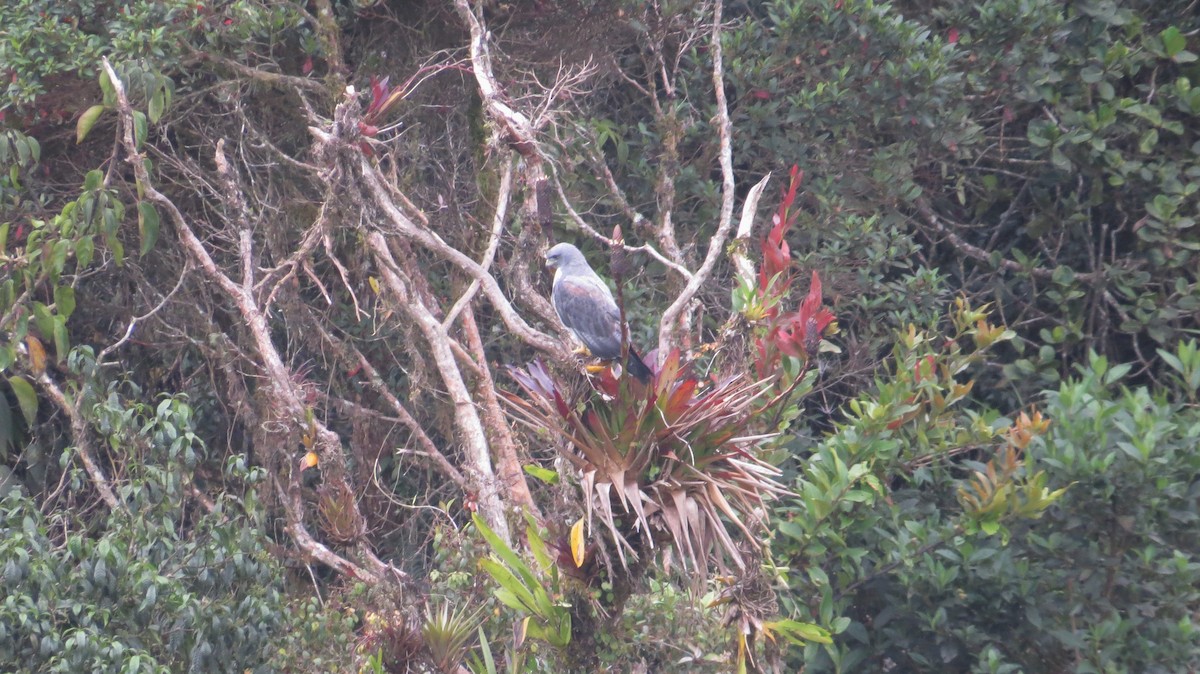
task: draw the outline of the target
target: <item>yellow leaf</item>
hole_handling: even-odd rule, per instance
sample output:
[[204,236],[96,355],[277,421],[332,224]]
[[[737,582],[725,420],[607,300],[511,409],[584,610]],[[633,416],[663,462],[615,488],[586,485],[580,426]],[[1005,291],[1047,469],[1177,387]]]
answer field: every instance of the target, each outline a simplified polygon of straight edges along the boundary
[[39,340],[34,335],[27,335],[26,342],[32,370],[35,375],[40,375],[45,371],[46,355],[45,349]]
[[300,470],[302,471],[318,465],[319,461],[318,455],[312,451],[308,451],[300,462]]
[[585,561],[584,519],[580,518],[571,528],[570,533],[570,544],[572,556],[577,568],[582,567]]
[[380,287],[378,279],[371,275],[368,279],[369,284],[373,291],[376,295],[380,294]]
[[101,114],[106,108],[102,105],[98,104],[92,106],[85,111],[78,120],[76,132],[77,136],[77,144],[82,143],[84,139],[90,131]]

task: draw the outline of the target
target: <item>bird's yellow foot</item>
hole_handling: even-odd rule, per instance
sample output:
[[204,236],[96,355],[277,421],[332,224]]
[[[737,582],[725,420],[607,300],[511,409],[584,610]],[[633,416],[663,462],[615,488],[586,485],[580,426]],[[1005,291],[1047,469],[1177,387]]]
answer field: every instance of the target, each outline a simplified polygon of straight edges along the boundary
[[579,346],[572,351],[576,355],[584,357],[590,357],[591,355],[590,350],[585,346]]

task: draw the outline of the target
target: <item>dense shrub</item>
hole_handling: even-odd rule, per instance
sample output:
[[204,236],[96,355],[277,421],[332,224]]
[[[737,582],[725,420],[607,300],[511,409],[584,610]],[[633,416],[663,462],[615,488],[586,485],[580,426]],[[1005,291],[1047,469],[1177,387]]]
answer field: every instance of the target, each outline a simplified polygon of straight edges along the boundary
[[[1099,356],[1043,399],[1048,428],[1027,437],[1020,474],[1066,491],[1036,519],[1002,517],[992,523],[971,514],[973,503],[952,491],[978,489],[978,480],[965,480],[994,449],[982,440],[997,423],[990,417],[971,434],[961,425],[930,455],[917,449],[941,433],[910,421],[892,431],[859,415],[814,449],[799,485],[803,507],[786,514],[774,550],[792,565],[792,604],[842,628],[835,645],[809,648],[802,659],[810,671],[1038,672],[1185,671],[1196,668],[1200,639],[1193,623],[1200,582],[1198,527],[1200,476],[1200,417],[1194,404],[1200,375],[1194,342],[1162,356],[1179,367],[1176,385],[1156,392],[1122,385],[1131,365],[1112,366]],[[859,480],[819,481],[831,463],[844,462],[844,473]],[[888,386],[882,385],[876,402],[884,402]]]
[[[1004,390],[1032,396],[1094,350],[1122,362],[1140,361],[1138,370],[1153,368],[1152,353],[1196,329],[1200,302],[1195,269],[1200,193],[1196,185],[1200,79],[1189,37],[1200,24],[1185,2],[1058,2],[1054,0],[978,0],[930,3],[859,0],[784,1],[749,4],[746,19],[728,36],[737,158],[751,175],[796,162],[808,171],[806,211],[792,243],[841,294],[907,310],[924,305],[940,285],[998,305],[1003,320],[1017,329],[1016,352],[1006,357]],[[878,354],[899,325],[858,299],[838,313],[845,327]],[[941,284],[914,282],[933,273]]]
[[[121,507],[100,520],[65,508],[52,509],[14,490],[0,507],[0,567],[3,571],[4,597],[0,604],[0,666],[7,671],[236,672],[261,669],[279,636],[290,628],[290,613],[278,560],[271,556],[261,526],[261,509],[250,490],[242,498],[222,497],[206,512],[185,507],[184,495],[194,479],[187,470],[205,450],[192,431],[191,410],[183,400],[166,398],[152,408],[132,401],[116,385],[95,406],[96,426],[113,452],[128,454],[129,482],[119,490]],[[54,499],[85,505],[88,487],[78,470],[69,470]],[[248,468],[241,457],[230,458],[223,479],[250,485],[263,477],[261,469]],[[73,448],[65,448],[60,458],[66,465],[72,461]]]

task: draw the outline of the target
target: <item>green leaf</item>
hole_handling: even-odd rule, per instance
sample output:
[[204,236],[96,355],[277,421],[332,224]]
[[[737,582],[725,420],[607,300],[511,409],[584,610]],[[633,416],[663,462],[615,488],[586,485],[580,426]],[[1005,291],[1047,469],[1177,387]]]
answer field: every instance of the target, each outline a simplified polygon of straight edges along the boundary
[[496,674],[496,664],[482,625],[477,628],[478,632],[479,642],[482,652],[486,669],[486,674]]
[[157,123],[161,117],[165,107],[164,89],[160,88],[149,98],[148,105],[148,114],[150,122]]
[[115,233],[105,233],[105,243],[113,255],[114,263],[119,267],[123,266],[124,258],[124,248],[123,244]]
[[530,613],[536,613],[538,603],[532,592],[516,576],[508,567],[492,559],[485,558],[480,560],[480,564],[484,569],[501,587],[494,592],[497,598],[512,608]]
[[54,324],[53,319],[53,315],[45,304],[37,301],[33,301],[32,306],[34,320],[38,330],[43,338],[50,338],[53,334]]
[[93,169],[86,174],[83,186],[84,191],[93,191],[100,187],[103,181],[103,173],[97,169]]
[[94,244],[93,237],[89,235],[81,238],[77,241],[75,246],[76,268],[76,273],[79,273],[88,267],[94,256]]
[[18,165],[25,165],[28,161],[30,157],[30,149],[26,139],[26,137],[17,137],[11,141],[18,154]]
[[8,377],[9,384],[12,389],[24,417],[29,427],[33,426],[35,422],[38,408],[38,400],[35,392],[31,384],[23,378],[19,376]]
[[1106,385],[1110,385],[1121,379],[1132,369],[1132,363],[1122,363],[1112,367],[1103,377],[1103,381]]
[[1180,374],[1184,374],[1185,368],[1182,360],[1175,355],[1161,348],[1157,350],[1158,355],[1173,369]]
[[[9,453],[14,446],[16,441],[16,433],[12,418],[12,411],[7,399],[0,396],[0,460],[7,460]],[[1,474],[5,470],[0,470]],[[0,484],[4,481],[0,479]],[[1,486],[0,491],[4,491]]]
[[533,555],[539,566],[543,569],[548,569],[552,567],[553,561],[549,555],[545,542],[539,534],[537,530],[535,522],[531,521],[527,526],[526,531],[529,547]]
[[998,521],[989,519],[980,522],[980,527],[983,532],[989,536],[996,534],[999,530],[1000,526]]
[[102,91],[104,104],[110,106],[116,104],[116,99],[115,90],[106,70],[101,69],[98,78],[98,82]]
[[815,624],[800,622],[789,618],[764,624],[764,628],[777,632],[793,643],[800,643],[807,641],[824,644],[832,643],[831,635],[829,631]]
[[1152,128],[1145,132],[1139,140],[1138,148],[1140,153],[1145,154],[1149,154],[1153,148],[1157,145],[1159,138],[1158,130]]
[[1171,26],[1160,33],[1166,55],[1169,58],[1173,58],[1186,47],[1186,38],[1177,27]]
[[66,327],[66,321],[64,317],[60,316],[54,317],[53,335],[57,358],[57,362],[61,363],[67,357],[70,347],[69,336]]
[[82,143],[94,125],[101,114],[105,110],[105,106],[97,104],[90,107],[81,115],[77,123],[76,134],[77,144]]
[[153,205],[147,201],[140,201],[138,205],[138,224],[141,237],[141,243],[139,256],[143,256],[152,249],[158,238],[160,222],[159,216]]
[[50,257],[47,261],[47,272],[52,283],[57,283],[65,266],[66,260],[70,250],[71,242],[64,239],[57,240],[51,249]]
[[494,551],[508,567],[520,574],[527,586],[538,586],[537,580],[529,566],[505,543],[497,536],[477,513],[472,513],[472,521]]
[[148,124],[146,114],[136,110],[132,113],[134,125],[135,146],[140,150],[148,135]]
[[523,468],[526,473],[548,485],[554,485],[558,484],[559,476],[555,471],[544,468],[535,464],[526,464]]
[[776,527],[779,532],[792,538],[803,541],[809,537],[807,532],[799,523],[791,521],[780,521]]
[[68,318],[73,312],[76,306],[76,302],[74,289],[69,286],[59,286],[54,289],[55,304],[59,315]]

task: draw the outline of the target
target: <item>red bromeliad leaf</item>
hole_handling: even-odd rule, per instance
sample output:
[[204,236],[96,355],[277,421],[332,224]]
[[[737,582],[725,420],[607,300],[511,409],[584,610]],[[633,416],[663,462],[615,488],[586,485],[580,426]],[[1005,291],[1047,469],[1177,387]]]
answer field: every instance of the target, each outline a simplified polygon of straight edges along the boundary
[[835,318],[829,310],[823,307],[823,290],[819,275],[813,271],[809,292],[797,310],[781,316],[774,316],[765,336],[754,341],[757,352],[756,371],[761,379],[776,369],[780,355],[806,360],[814,354],[823,335]]
[[617,379],[611,367],[604,367],[602,370],[592,376],[592,381],[595,388],[609,397],[614,397],[618,395],[620,387],[621,381]]
[[307,75],[311,73],[314,67],[313,57],[309,55],[304,62],[301,69],[303,74]]
[[798,313],[801,324],[801,335],[806,348],[813,348],[826,329],[834,320],[834,316],[829,310],[822,307],[822,286],[818,273],[813,270],[810,291],[802,303]]
[[528,370],[509,365],[507,369],[510,375],[524,388],[548,401],[552,400],[557,393],[555,385],[542,361],[538,359],[529,363]]
[[386,76],[380,79],[372,75],[370,88],[372,100],[365,114],[368,116],[378,112],[389,91],[389,77]]
[[802,327],[794,319],[787,328],[782,328],[776,331],[774,343],[777,349],[783,354],[791,357],[803,359],[807,357],[807,352],[804,347],[804,341]]
[[947,42],[950,44],[956,44],[959,38],[959,32],[957,28],[952,28],[948,31],[947,38]]
[[663,411],[669,421],[675,419],[684,412],[693,401],[693,395],[699,383],[695,378],[689,378],[680,383],[671,394]]
[[[785,273],[791,265],[790,248],[785,238],[787,232],[795,222],[796,213],[793,209],[797,191],[803,179],[803,173],[795,164],[790,171],[790,181],[772,221],[774,225],[761,245],[763,264],[759,279],[761,291],[767,291],[768,285],[777,275]],[[790,282],[790,277],[774,291],[781,294],[785,291]]]
[[571,410],[556,388],[553,393],[553,398],[556,409],[562,417],[567,418],[571,416]]
[[814,315],[820,307],[822,302],[823,288],[818,273],[814,270],[811,277],[811,283],[809,292],[800,307],[799,313],[802,318],[806,319]]

